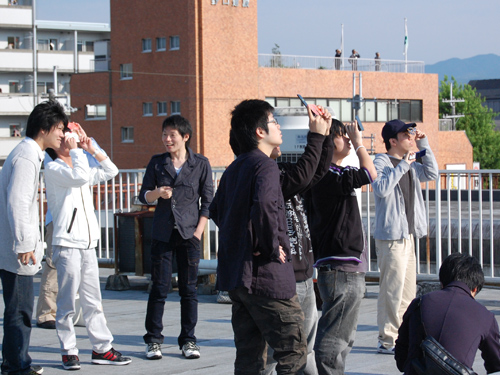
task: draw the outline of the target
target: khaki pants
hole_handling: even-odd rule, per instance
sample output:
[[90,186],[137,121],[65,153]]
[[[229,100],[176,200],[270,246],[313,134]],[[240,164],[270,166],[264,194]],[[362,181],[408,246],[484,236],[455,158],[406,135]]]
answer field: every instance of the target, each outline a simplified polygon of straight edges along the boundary
[[407,308],[416,295],[416,263],[414,241],[413,235],[410,235],[410,239],[394,240],[375,240],[378,266],[380,270],[380,288],[377,307],[377,320],[379,331],[379,342],[389,349],[393,347],[398,336],[398,330],[402,321],[402,318]]
[[57,311],[56,300],[58,291],[57,276],[57,272],[55,266],[52,261],[52,246],[53,222],[47,224],[46,229],[45,240],[47,244],[46,255],[46,265],[44,268],[40,284],[40,288],[36,311],[36,319],[38,324],[50,321],[55,321],[56,311]]

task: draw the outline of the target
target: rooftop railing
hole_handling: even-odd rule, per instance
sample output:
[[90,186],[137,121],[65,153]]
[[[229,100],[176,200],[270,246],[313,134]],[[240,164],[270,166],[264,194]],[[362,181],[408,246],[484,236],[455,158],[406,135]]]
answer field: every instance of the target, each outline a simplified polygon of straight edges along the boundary
[[365,58],[351,59],[347,57],[342,58],[311,56],[280,55],[274,54],[259,54],[259,67],[298,69],[315,69],[357,71],[375,71],[397,73],[425,73],[425,63],[422,61],[408,61],[379,59],[379,60]]
[[[437,279],[439,267],[445,257],[453,252],[461,252],[474,255],[480,262],[483,267],[488,283],[500,284],[500,170],[441,170],[436,182],[422,184],[429,235],[415,242],[417,262],[417,271],[419,277]],[[140,191],[144,169],[120,170],[119,175],[110,181],[92,187],[95,210],[101,229],[102,237],[97,248],[97,253],[101,263],[114,264],[117,235],[114,225],[114,214],[130,212],[141,208],[137,201],[137,197]],[[377,266],[374,240],[372,236],[375,225],[374,195],[370,188],[360,194],[363,224],[368,240],[369,275],[375,277],[379,275]],[[210,221],[205,231],[203,245],[203,259],[216,259],[218,246],[218,228]],[[224,169],[213,169],[214,188],[218,187]],[[43,195],[40,200],[40,211],[45,213],[46,201]],[[40,178],[41,191],[44,192],[43,172]],[[144,225],[144,231],[152,229]]]

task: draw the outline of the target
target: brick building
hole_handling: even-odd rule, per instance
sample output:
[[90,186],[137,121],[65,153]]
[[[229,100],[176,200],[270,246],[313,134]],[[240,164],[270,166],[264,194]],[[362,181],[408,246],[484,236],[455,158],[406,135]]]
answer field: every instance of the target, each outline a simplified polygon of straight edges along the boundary
[[[72,75],[73,106],[80,110],[72,115],[72,120],[84,123],[86,128],[110,154],[120,168],[144,168],[153,154],[165,152],[161,140],[161,123],[167,115],[179,113],[189,119],[194,129],[191,147],[209,158],[213,167],[226,166],[234,159],[228,143],[230,110],[241,100],[251,98],[265,99],[275,106],[298,106],[295,94],[299,93],[311,102],[330,106],[341,121],[349,121],[352,115],[350,99],[353,95],[353,72],[346,59],[342,70],[334,70],[333,58],[323,60],[319,66],[312,66],[296,57],[277,55],[266,56],[258,54],[257,26],[257,0],[244,1],[234,0],[150,0],[141,2],[130,0],[111,0],[111,71]],[[375,134],[375,152],[385,152],[380,132],[384,123],[393,118],[416,122],[427,134],[438,159],[440,169],[445,169],[447,163],[462,163],[472,170],[472,148],[464,132],[441,132],[438,126],[438,75],[424,73],[421,62],[421,72],[407,73],[383,60],[381,70],[376,72],[372,60],[359,59],[356,76],[362,71],[363,85],[363,96],[367,101],[360,112],[365,128],[365,135]],[[104,116],[87,115],[97,113],[96,108],[100,108]]]

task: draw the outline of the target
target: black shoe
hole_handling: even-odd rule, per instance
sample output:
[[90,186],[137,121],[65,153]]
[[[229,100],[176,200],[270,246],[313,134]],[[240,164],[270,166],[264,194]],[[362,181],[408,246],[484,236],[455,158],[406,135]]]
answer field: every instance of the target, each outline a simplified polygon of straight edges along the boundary
[[112,347],[110,350],[104,353],[98,353],[92,350],[92,357],[91,361],[93,364],[110,365],[126,365],[131,362],[131,358],[122,356],[123,355]]
[[74,355],[63,355],[62,358],[62,365],[65,370],[78,370],[81,368],[78,356]]
[[56,329],[56,325],[55,321],[46,321],[42,323],[38,323],[37,321],[37,327],[45,329]]

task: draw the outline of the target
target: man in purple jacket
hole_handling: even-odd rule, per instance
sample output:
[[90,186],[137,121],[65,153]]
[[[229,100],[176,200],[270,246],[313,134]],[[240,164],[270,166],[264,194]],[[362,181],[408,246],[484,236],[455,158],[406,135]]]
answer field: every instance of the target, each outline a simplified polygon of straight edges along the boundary
[[[481,351],[487,373],[500,372],[500,332],[494,315],[474,299],[484,285],[484,275],[480,265],[476,259],[466,254],[453,253],[444,260],[440,269],[439,276],[443,289],[428,294],[422,297],[419,305],[419,298],[415,299],[409,306],[403,318],[395,348],[395,358],[398,369],[408,375],[418,374],[412,365],[412,361],[423,356],[420,345],[426,334],[433,337],[460,362],[472,369],[478,347]],[[420,314],[426,332],[420,323]]]
[[236,347],[235,374],[258,374],[264,369],[266,342],[274,349],[274,358],[277,362],[276,370],[278,374],[301,374],[306,364],[306,337],[303,331],[304,316],[297,298],[294,273],[287,230],[284,201],[280,181],[280,172],[275,161],[270,158],[273,149],[283,143],[280,128],[273,115],[273,107],[263,100],[245,100],[236,106],[232,112],[231,129],[241,152],[237,159],[227,168],[220,182],[219,187],[210,207],[210,216],[219,227],[219,244],[217,278],[217,290],[228,291],[233,302],[232,311],[232,323]]

